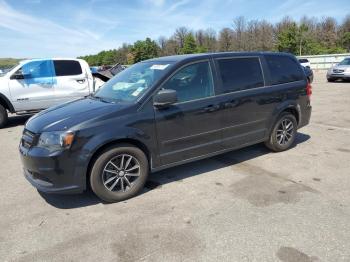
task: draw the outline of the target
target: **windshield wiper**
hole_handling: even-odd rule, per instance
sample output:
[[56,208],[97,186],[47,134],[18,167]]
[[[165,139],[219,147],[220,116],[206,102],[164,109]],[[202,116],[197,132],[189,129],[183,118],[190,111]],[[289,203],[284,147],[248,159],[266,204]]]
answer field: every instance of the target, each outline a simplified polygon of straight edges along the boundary
[[124,101],[120,99],[110,98],[102,97],[93,95],[91,95],[91,97],[97,100],[107,103],[114,103],[121,102]]
[[109,103],[110,103],[112,102],[102,97],[97,96],[93,95],[91,95],[91,98],[98,100],[102,102]]

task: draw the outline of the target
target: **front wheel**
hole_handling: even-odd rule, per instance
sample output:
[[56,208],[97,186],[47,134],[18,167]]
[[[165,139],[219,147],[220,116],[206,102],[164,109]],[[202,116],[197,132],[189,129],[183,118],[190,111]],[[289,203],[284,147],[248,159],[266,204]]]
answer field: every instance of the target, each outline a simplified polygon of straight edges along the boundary
[[116,202],[125,200],[138,194],[143,188],[148,176],[149,171],[147,158],[143,152],[143,151],[136,147],[126,144],[121,144],[116,147],[107,149],[98,157],[93,166],[90,177],[90,182],[92,190],[98,197],[107,202]]
[[297,132],[297,123],[296,118],[291,114],[286,112],[281,114],[274,126],[272,130],[269,138],[265,143],[266,146],[273,151],[278,152],[284,151],[290,148],[294,144]]
[[4,108],[0,103],[0,128],[2,128],[6,126],[8,119],[8,114],[6,108]]

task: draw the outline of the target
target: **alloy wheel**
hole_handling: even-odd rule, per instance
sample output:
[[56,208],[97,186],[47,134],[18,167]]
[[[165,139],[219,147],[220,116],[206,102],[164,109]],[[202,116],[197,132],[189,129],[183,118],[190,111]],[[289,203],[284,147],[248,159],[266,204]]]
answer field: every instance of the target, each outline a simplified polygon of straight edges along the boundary
[[108,162],[105,166],[102,172],[102,181],[104,185],[109,191],[116,192],[125,192],[131,189],[139,177],[141,172],[140,168],[140,164],[138,160],[134,157],[130,155],[126,154],[121,154],[114,157],[110,160]]
[[279,145],[285,145],[291,140],[293,136],[294,128],[293,122],[290,119],[284,118],[279,125],[277,130],[276,133],[277,141]]

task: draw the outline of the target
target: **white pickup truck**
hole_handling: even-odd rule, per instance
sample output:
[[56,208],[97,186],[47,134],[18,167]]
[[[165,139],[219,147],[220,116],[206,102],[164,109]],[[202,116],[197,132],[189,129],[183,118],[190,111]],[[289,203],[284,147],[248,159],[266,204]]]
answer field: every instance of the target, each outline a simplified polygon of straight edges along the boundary
[[51,59],[40,59],[26,60],[21,62],[5,74],[0,75],[0,128],[5,126],[8,119],[8,113],[24,114],[36,112],[54,105],[86,96],[94,91],[94,80],[88,65],[84,60],[78,59],[66,59],[55,58]]

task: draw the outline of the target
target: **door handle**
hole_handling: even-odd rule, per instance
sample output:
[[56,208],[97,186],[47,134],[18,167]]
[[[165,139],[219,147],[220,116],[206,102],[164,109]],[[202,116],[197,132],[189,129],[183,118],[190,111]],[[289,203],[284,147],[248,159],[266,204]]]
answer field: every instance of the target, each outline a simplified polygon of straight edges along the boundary
[[218,105],[210,105],[206,107],[206,109],[205,107],[203,111],[206,113],[209,113],[214,112],[218,110],[219,110],[220,106]]

